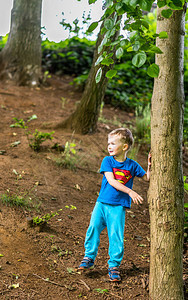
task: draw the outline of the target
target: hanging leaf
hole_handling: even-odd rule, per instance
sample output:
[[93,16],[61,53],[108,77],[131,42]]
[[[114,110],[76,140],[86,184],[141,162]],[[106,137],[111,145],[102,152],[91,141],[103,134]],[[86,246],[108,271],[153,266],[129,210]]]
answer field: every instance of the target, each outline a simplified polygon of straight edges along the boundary
[[168,38],[168,35],[166,31],[163,31],[159,33],[159,38],[164,39],[164,38]]
[[103,60],[103,55],[100,55],[95,63],[95,67],[96,66]]
[[175,10],[179,10],[183,9],[184,1],[178,0],[172,0],[168,2],[168,6],[172,9]]
[[157,4],[159,8],[163,7],[167,4],[166,1],[167,0],[158,0],[157,3]]
[[97,28],[98,24],[98,22],[93,22],[89,27],[87,30],[87,32],[91,32],[95,30]]
[[138,51],[140,47],[141,46],[139,41],[135,41],[135,45],[134,43],[133,48],[134,51]]
[[134,7],[132,8],[136,8],[136,6],[139,2],[139,0],[123,0],[123,4],[124,3],[128,5]]
[[163,52],[159,49],[161,48],[156,47],[158,46],[152,45],[149,49],[149,51],[153,53],[162,54]]
[[167,19],[171,17],[173,13],[173,10],[169,9],[165,9],[163,10],[162,10],[161,14],[164,18],[168,18]]
[[99,68],[96,74],[95,80],[97,84],[100,80],[102,75],[102,68]]
[[123,47],[122,49],[121,47],[117,49],[116,54],[117,59],[119,59],[123,56],[124,50],[123,52]]
[[147,72],[148,75],[153,78],[158,77],[159,73],[159,66],[156,64],[154,63],[148,67]]
[[147,59],[145,52],[142,52],[144,51],[138,53],[133,57],[132,62],[132,64],[137,67],[139,68],[140,67],[146,62],[146,57]]
[[98,0],[89,0],[89,4],[92,4],[96,2]]
[[153,3],[153,0],[143,0],[139,2],[141,9],[145,11],[150,11]]
[[143,26],[147,29],[149,29],[149,24],[145,21],[141,21],[142,26]]
[[114,25],[114,21],[113,23],[112,19],[106,19],[104,23],[104,27],[108,30],[112,30]]
[[106,77],[111,79],[112,78],[117,74],[117,70],[110,70],[106,73]]
[[106,65],[109,66],[109,65],[114,63],[114,60],[111,58],[107,58],[103,59],[101,63],[102,65]]

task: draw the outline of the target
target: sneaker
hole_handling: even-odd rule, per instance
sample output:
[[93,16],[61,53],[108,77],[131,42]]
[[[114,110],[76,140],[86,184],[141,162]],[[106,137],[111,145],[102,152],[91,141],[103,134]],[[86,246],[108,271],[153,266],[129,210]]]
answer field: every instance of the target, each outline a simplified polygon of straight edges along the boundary
[[84,257],[81,263],[78,268],[78,270],[82,270],[93,269],[94,267],[94,260],[88,257]]
[[116,281],[121,281],[121,279],[119,269],[118,267],[112,267],[108,269],[108,272],[110,280],[111,281],[115,282]]

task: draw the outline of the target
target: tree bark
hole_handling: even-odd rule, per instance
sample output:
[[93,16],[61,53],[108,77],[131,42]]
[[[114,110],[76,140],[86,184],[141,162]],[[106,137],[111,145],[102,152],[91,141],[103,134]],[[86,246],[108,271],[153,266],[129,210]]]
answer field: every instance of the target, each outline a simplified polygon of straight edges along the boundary
[[180,300],[184,299],[183,292],[183,269],[182,265],[183,257],[183,227],[184,215],[183,210],[184,206],[183,195],[182,152],[183,118],[184,93],[183,78],[183,71],[185,16],[185,11],[174,11],[172,17],[168,19],[162,18],[161,13],[162,9],[158,9],[157,18],[157,33],[165,30],[168,34],[168,39],[157,39],[157,45],[163,52],[163,54],[156,55],[156,62],[160,68],[160,72],[159,77],[155,79],[152,101],[151,118],[151,141],[152,163],[152,171],[149,192],[149,203],[151,228],[150,278],[149,283],[150,299],[155,300]]
[[11,26],[9,36],[7,43],[4,48],[0,54],[0,74],[1,78],[8,78],[14,80],[17,84],[22,85],[29,85],[33,86],[38,85],[41,75],[41,14],[42,0],[14,0],[13,7],[11,14]]
[[[99,115],[100,109],[101,104],[104,98],[105,92],[107,86],[108,80],[105,76],[106,72],[112,67],[112,65],[108,67],[106,65],[103,69],[103,73],[100,82],[96,84],[95,77],[97,72],[100,66],[95,66],[95,62],[96,62],[100,54],[98,54],[98,47],[102,41],[104,35],[101,34],[101,30],[103,27],[103,23],[102,25],[98,37],[94,54],[93,61],[86,84],[81,100],[74,113],[64,121],[57,125],[57,128],[67,128],[72,130],[77,133],[86,134],[95,132],[97,128],[97,123]],[[118,30],[111,39],[111,42],[115,41],[119,34]],[[110,47],[105,47],[103,51],[110,52]],[[117,21],[122,17],[118,16]],[[115,48],[113,51],[115,52]]]

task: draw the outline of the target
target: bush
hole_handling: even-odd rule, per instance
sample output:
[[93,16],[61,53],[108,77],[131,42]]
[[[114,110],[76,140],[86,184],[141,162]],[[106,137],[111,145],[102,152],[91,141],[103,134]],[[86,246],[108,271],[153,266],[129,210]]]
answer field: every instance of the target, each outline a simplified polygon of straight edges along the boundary
[[93,54],[95,42],[87,40],[86,38],[82,39],[75,37],[71,38],[59,43],[50,42],[46,39],[42,44],[42,60],[43,70],[47,70],[51,73],[54,73],[60,75],[64,74],[75,75],[80,75],[89,70],[91,66],[93,58]]

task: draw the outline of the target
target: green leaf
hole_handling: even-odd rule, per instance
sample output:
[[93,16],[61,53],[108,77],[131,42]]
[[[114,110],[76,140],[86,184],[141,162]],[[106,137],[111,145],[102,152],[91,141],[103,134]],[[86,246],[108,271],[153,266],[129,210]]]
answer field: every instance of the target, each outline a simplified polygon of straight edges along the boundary
[[148,75],[153,78],[158,77],[159,73],[159,66],[156,64],[154,63],[148,67],[147,72]]
[[164,18],[168,18],[167,19],[171,17],[173,13],[173,10],[169,9],[165,9],[163,10],[162,10],[161,14]]
[[96,66],[103,60],[103,55],[100,55],[95,63],[95,67]]
[[140,4],[141,9],[145,11],[150,11],[152,6],[153,2],[152,0],[141,0],[139,4]]
[[102,65],[106,65],[109,66],[109,65],[114,63],[114,60],[110,58],[107,58],[103,59],[101,63]]
[[147,21],[141,21],[142,26],[143,26],[147,29],[149,29],[149,23],[148,25]]
[[124,3],[129,6],[133,6],[131,7],[136,8],[136,6],[139,2],[139,0],[123,0],[123,4]]
[[166,4],[166,0],[158,0],[157,3],[158,7],[160,8],[165,6]]
[[149,52],[160,54],[164,53],[159,49],[161,48],[156,47],[158,46],[153,45],[149,48]]
[[110,70],[106,73],[106,77],[111,79],[112,78],[117,74],[117,70]]
[[135,41],[135,45],[134,43],[133,48],[134,51],[138,51],[140,47],[141,46],[139,41]]
[[163,31],[159,33],[159,38],[164,39],[164,38],[168,38],[168,35],[166,31]]
[[37,115],[35,114],[31,116],[28,120],[29,123],[31,121],[37,119]]
[[93,22],[89,27],[87,30],[87,32],[91,32],[95,30],[98,25],[98,22]]
[[96,74],[96,75],[95,79],[96,83],[100,82],[100,81],[102,74],[102,68],[99,68]]
[[123,47],[122,49],[121,47],[117,49],[116,53],[116,57],[119,59],[123,56],[124,50],[123,52]]
[[89,4],[92,4],[96,2],[98,0],[89,0]]
[[114,21],[113,23],[112,19],[106,19],[104,23],[104,27],[108,30],[112,30],[114,25]]
[[184,2],[185,1],[177,0],[169,0],[171,1],[168,0],[167,3],[167,4],[171,9],[175,10],[179,10],[183,8]]
[[137,67],[139,68],[140,67],[146,62],[146,57],[147,59],[145,52],[143,51],[138,53],[133,57],[132,62],[132,64]]

